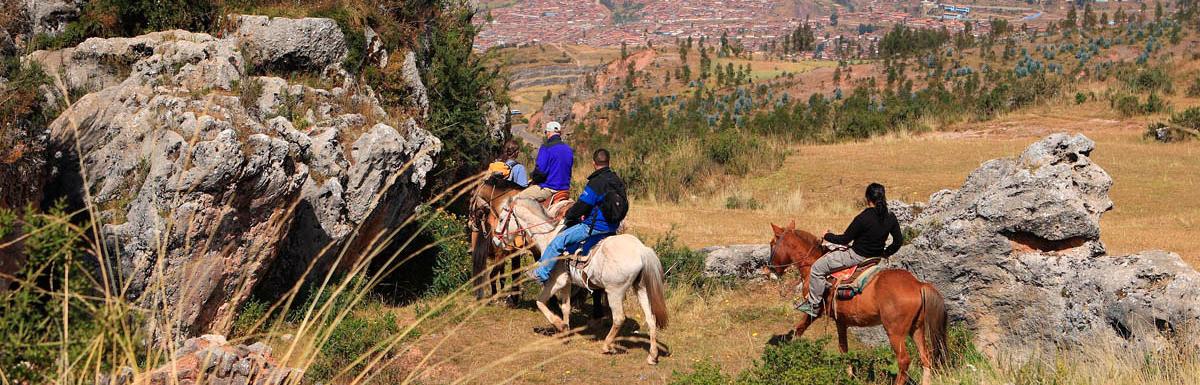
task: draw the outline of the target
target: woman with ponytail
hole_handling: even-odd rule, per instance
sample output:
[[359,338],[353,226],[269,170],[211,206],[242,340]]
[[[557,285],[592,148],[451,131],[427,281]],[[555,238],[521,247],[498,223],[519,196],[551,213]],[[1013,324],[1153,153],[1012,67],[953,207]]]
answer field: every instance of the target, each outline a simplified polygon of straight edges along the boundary
[[[823,238],[828,242],[849,247],[829,252],[820,258],[812,265],[809,275],[809,290],[806,300],[796,304],[796,309],[806,313],[814,318],[819,317],[828,284],[825,277],[839,270],[856,265],[869,258],[878,257],[889,257],[898,251],[904,240],[897,218],[888,210],[884,185],[872,183],[866,188],[865,197],[868,207],[856,216],[843,234],[837,234],[827,231]],[[892,242],[885,247],[885,243],[890,234]]]

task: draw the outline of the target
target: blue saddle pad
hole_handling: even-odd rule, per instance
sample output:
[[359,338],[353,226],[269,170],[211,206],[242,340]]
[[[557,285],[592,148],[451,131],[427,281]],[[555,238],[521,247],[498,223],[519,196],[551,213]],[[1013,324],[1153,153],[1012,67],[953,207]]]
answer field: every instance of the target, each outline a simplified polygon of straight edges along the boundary
[[602,240],[614,234],[610,233],[593,234],[584,240],[585,241],[570,244],[565,247],[566,252],[572,254],[588,255],[593,247],[597,245]]

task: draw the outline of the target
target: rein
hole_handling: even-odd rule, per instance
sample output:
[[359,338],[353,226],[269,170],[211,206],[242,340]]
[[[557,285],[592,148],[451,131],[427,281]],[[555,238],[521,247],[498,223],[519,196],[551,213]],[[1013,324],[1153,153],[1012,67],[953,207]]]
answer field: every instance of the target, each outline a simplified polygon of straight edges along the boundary
[[[774,259],[775,250],[773,246],[771,252],[772,256],[766,265],[767,268],[771,268],[780,267],[784,268],[796,265],[800,263],[799,261],[794,261],[790,263],[777,265],[770,262]],[[820,247],[820,242],[814,243],[806,253],[807,255],[811,255],[813,251]]]
[[[511,203],[519,199],[524,200],[534,200],[530,198],[524,198],[514,197],[509,200],[510,205],[507,214],[497,227],[493,234],[493,239],[510,248],[517,248],[516,245],[510,245],[504,240],[509,236],[527,232],[532,229],[541,225],[552,224],[559,220],[553,217],[545,221],[528,225],[529,226],[522,225],[519,218],[515,214]],[[507,228],[510,221],[518,227],[514,230],[506,231],[501,230]],[[552,230],[538,234],[548,233],[554,231]],[[530,232],[526,235],[535,235]]]

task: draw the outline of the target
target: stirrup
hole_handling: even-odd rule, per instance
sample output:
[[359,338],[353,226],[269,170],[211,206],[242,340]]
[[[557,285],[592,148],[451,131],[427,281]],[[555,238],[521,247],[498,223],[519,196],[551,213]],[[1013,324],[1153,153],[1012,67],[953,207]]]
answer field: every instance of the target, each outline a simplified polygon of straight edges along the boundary
[[802,312],[806,314],[815,319],[820,317],[820,308],[816,307],[811,303],[806,300],[802,300],[794,303],[795,310]]
[[569,261],[573,261],[582,264],[586,264],[590,258],[588,255],[584,254],[572,253],[568,253],[564,252],[560,257],[561,258]]

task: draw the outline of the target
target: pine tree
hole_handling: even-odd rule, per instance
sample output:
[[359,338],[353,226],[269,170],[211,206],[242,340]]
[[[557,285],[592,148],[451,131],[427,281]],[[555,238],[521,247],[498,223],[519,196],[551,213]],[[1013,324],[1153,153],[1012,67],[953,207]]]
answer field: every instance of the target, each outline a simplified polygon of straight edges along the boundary
[[1083,28],[1086,30],[1091,30],[1095,27],[1096,23],[1096,16],[1093,11],[1089,3],[1087,3],[1084,8],[1083,19]]
[[438,15],[436,21],[443,27],[429,29],[427,51],[428,64],[423,69],[422,78],[428,81],[430,100],[430,111],[427,128],[443,142],[442,150],[438,157],[439,168],[435,177],[436,189],[467,178],[482,168],[482,160],[493,158],[499,147],[485,122],[485,111],[480,107],[491,101],[505,90],[500,86],[498,69],[489,69],[483,58],[473,51],[473,41],[480,28],[471,23],[476,11],[464,6],[451,6]]
[[1068,12],[1066,16],[1062,21],[1062,28],[1067,30],[1071,29],[1075,29],[1078,25],[1077,20],[1077,13],[1076,9],[1074,5],[1072,5]]

